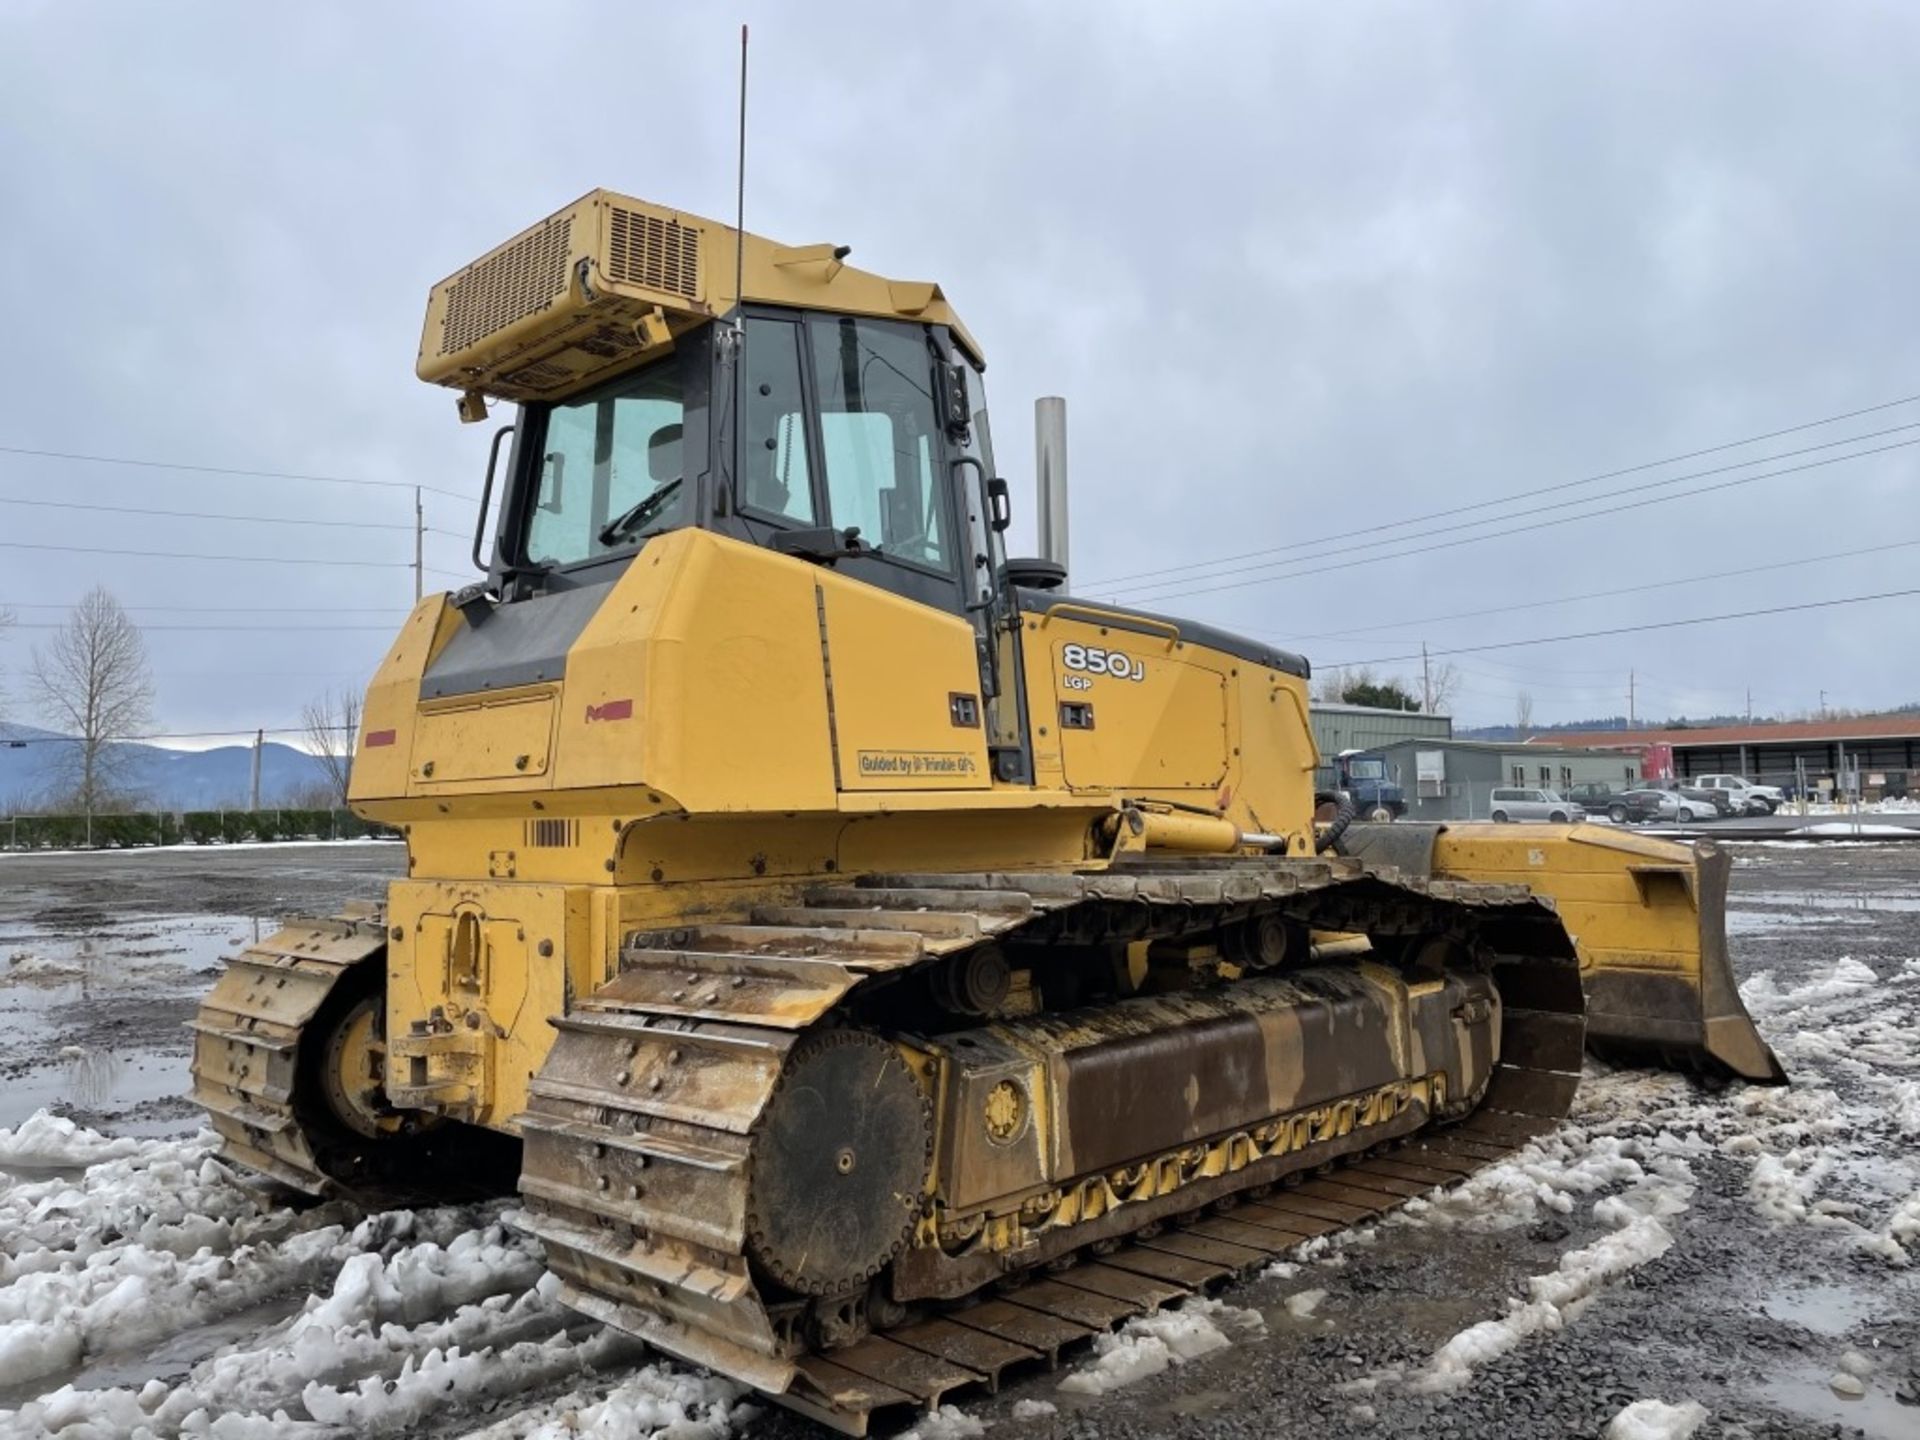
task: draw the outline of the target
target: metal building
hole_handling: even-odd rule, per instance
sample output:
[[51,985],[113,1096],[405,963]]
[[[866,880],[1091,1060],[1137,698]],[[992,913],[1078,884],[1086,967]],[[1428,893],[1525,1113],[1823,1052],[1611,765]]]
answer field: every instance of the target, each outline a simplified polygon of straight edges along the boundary
[[1649,771],[1669,769],[1680,778],[1711,774],[1731,774],[1813,798],[1834,792],[1869,799],[1904,797],[1920,790],[1920,713],[1910,713],[1717,727],[1688,727],[1589,732],[1555,737],[1565,743],[1640,755],[1649,765]]
[[1448,716],[1356,705],[1315,701],[1309,705],[1314,738],[1323,762],[1323,774],[1331,775],[1331,761],[1345,750],[1375,750],[1408,739],[1451,739],[1454,725]]
[[1516,786],[1562,791],[1575,784],[1603,782],[1618,788],[1637,781],[1640,771],[1637,757],[1613,751],[1517,742],[1488,742],[1430,738],[1405,740],[1375,749],[1387,761],[1389,776],[1403,787],[1408,805],[1407,820],[1487,819],[1491,810],[1491,792],[1495,787]]

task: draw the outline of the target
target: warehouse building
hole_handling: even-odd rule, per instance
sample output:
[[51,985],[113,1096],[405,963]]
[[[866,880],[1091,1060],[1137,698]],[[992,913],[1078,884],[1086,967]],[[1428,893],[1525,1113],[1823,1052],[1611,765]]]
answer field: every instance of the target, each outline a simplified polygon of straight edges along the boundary
[[1387,761],[1388,776],[1403,787],[1408,808],[1405,819],[1425,821],[1487,819],[1491,812],[1491,792],[1496,788],[1514,786],[1563,792],[1576,784],[1605,783],[1618,790],[1639,780],[1639,757],[1614,751],[1525,742],[1490,742],[1427,738],[1403,740],[1378,748],[1376,752]]
[[1346,750],[1371,750],[1403,740],[1426,738],[1451,739],[1454,725],[1449,716],[1357,705],[1314,701],[1309,704],[1315,740],[1323,757],[1330,758]]
[[1410,739],[1452,739],[1453,725],[1450,717],[1366,706],[1316,701],[1309,704],[1314,739],[1323,763],[1316,782],[1323,789],[1335,788],[1335,758],[1347,751],[1372,751]]
[[1554,735],[1556,744],[1601,748],[1638,757],[1649,774],[1670,774],[1679,779],[1711,774],[1731,774],[1812,798],[1834,793],[1872,800],[1920,795],[1920,712],[1887,715],[1704,728],[1682,727]]

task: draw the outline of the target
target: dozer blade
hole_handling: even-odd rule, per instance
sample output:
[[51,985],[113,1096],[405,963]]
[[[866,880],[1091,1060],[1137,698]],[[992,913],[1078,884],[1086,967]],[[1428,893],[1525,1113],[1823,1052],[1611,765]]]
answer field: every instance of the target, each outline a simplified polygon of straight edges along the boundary
[[1730,965],[1726,933],[1726,902],[1731,862],[1726,851],[1708,840],[1686,845],[1593,825],[1558,826],[1472,823],[1442,826],[1433,844],[1431,867],[1436,878],[1519,883],[1551,898],[1576,941],[1588,1003],[1588,1036],[1596,1049],[1624,1051],[1762,1083],[1786,1083],[1785,1072],[1751,1020],[1740,998]]

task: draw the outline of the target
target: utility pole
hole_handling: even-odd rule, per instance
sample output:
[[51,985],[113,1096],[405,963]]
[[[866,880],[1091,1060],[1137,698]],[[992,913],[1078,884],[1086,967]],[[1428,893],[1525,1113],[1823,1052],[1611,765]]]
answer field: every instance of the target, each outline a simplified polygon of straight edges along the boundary
[[1825,697],[1826,693],[1823,688],[1819,692],[1819,712],[1821,718],[1825,718],[1827,711],[1827,706]]
[[1426,642],[1422,641],[1423,710],[1430,715],[1434,707],[1428,653]]
[[1746,723],[1751,725],[1753,718],[1753,711],[1750,685],[1746,690]]
[[421,488],[417,485],[414,489],[414,559],[413,564],[415,597],[416,605],[422,599],[424,590],[423,579],[423,547],[424,525],[422,494]]
[[257,730],[255,744],[253,748],[251,776],[251,811],[258,813],[260,806],[262,750],[264,735],[264,730]]
[[1629,678],[1628,703],[1629,715],[1628,713],[1629,729],[1634,728],[1636,720],[1635,685],[1635,672],[1630,669]]

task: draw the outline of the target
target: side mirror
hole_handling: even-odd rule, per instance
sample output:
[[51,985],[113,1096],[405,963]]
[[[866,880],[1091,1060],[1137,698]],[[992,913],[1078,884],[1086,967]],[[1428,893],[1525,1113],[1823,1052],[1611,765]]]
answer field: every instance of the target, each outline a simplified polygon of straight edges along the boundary
[[968,366],[962,363],[936,365],[937,397],[943,426],[949,434],[956,437],[964,434],[971,428],[972,416],[968,379]]
[[1010,488],[1005,478],[993,477],[987,480],[987,493],[989,508],[989,521],[994,532],[1004,532],[1009,528],[1011,519]]

